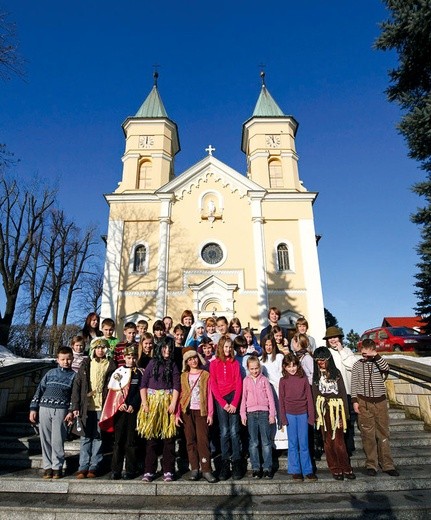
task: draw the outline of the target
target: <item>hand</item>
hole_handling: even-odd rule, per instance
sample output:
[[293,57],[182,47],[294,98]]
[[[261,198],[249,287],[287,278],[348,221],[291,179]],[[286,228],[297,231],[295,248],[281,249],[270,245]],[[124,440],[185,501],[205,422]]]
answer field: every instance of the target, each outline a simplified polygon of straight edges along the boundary
[[37,422],[37,418],[38,412],[33,410],[29,412],[29,420],[32,424],[36,424]]
[[245,418],[246,419],[241,419],[241,422],[243,426],[246,426],[247,424],[247,419]]
[[178,416],[176,416],[175,421],[176,428],[177,427],[181,426],[179,425],[183,423],[182,419]]
[[208,426],[212,426],[213,422],[213,417],[211,416],[207,416],[207,422]]
[[223,409],[227,412],[229,413],[230,408],[230,404],[226,403],[226,404]]
[[145,402],[144,404],[143,402],[141,406],[144,412],[147,413],[149,412],[149,408],[147,403]]
[[355,402],[354,404],[353,402],[353,408],[355,412],[355,413],[359,414],[360,413],[359,410],[359,403]]
[[72,423],[73,424],[74,415],[73,412],[70,412],[65,416],[64,421],[69,427]]
[[118,410],[122,412],[126,412],[127,410],[127,406],[124,402],[122,405],[121,404]]
[[276,420],[275,422],[275,417],[271,417],[270,415],[269,420],[269,424],[275,424]]
[[73,415],[76,419],[76,417],[79,417],[79,410],[75,410],[73,411]]
[[230,412],[228,413],[234,414],[236,413],[237,407],[235,407],[235,406],[231,404],[230,407]]
[[174,403],[171,403],[168,408],[167,411],[170,414],[174,414],[175,412],[175,407],[176,407]]

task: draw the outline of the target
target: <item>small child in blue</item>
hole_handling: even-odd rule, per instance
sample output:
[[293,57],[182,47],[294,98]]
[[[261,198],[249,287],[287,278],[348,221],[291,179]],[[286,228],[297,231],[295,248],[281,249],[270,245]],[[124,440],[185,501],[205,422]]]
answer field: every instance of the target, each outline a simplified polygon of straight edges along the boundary
[[32,424],[36,424],[39,417],[40,435],[44,472],[43,479],[58,479],[63,477],[62,471],[64,462],[64,444],[67,434],[67,426],[73,422],[73,414],[70,410],[72,389],[75,373],[72,369],[73,353],[71,347],[61,347],[57,353],[57,367],[48,371],[43,377],[37,388],[30,405],[29,419]]

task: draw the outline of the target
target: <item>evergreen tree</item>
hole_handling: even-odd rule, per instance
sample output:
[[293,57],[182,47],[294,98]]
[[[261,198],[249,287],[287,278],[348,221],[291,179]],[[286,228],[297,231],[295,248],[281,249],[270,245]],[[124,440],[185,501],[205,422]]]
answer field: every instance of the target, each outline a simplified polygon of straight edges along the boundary
[[431,0],[383,0],[390,13],[390,19],[381,24],[382,33],[375,43],[376,48],[383,51],[394,50],[398,53],[398,68],[389,71],[390,85],[387,90],[388,100],[399,104],[404,114],[398,126],[399,131],[406,140],[409,150],[409,156],[421,163],[421,167],[426,173],[426,180],[413,186],[413,191],[425,199],[425,206],[419,209],[412,217],[412,221],[421,227],[421,242],[418,247],[419,260],[415,295],[418,299],[415,310],[422,316],[427,333],[431,333]]
[[351,329],[347,334],[346,337],[346,344],[353,352],[357,351],[357,349],[358,343],[360,339],[360,335]]
[[334,326],[339,327],[337,318],[328,310],[329,309],[324,308],[325,323],[326,327],[327,328],[331,326]]

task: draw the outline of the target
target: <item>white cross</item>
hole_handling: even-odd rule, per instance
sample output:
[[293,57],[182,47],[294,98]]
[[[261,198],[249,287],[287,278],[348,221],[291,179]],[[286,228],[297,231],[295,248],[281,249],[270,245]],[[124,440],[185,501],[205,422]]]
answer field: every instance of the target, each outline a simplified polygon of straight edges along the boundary
[[216,151],[216,149],[212,147],[211,143],[210,145],[204,150],[208,152],[208,155],[212,156],[212,152],[215,151]]

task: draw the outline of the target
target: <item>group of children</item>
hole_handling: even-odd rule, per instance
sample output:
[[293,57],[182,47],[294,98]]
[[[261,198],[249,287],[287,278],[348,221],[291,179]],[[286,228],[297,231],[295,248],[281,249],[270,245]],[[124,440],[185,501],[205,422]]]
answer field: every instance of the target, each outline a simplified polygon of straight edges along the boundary
[[[93,478],[99,476],[106,442],[112,441],[111,479],[135,479],[141,472],[143,482],[151,482],[157,475],[158,457],[161,452],[163,481],[169,482],[175,479],[176,442],[187,456],[190,470],[189,479],[195,481],[202,477],[211,483],[231,477],[235,480],[243,478],[245,457],[249,455],[253,478],[273,479],[273,449],[288,449],[287,471],[295,481],[317,481],[313,457],[313,436],[321,431],[328,468],[336,480],[355,479],[346,442],[351,409],[358,414],[368,476],[375,476],[379,467],[391,476],[399,475],[392,461],[389,444],[388,415],[384,381],[389,366],[376,352],[375,344],[370,340],[364,342],[361,360],[343,350],[342,331],[336,327],[329,327],[325,336],[327,346],[316,348],[314,339],[307,335],[308,323],[303,317],[298,320],[296,333],[289,342],[287,331],[278,326],[280,311],[274,307],[268,312],[269,324],[261,333],[259,344],[250,328],[243,329],[236,318],[230,323],[223,317],[195,322],[192,311],[183,311],[180,324],[174,327],[170,316],[154,322],[151,335],[146,322],[124,324],[124,341],[114,338],[115,323],[110,319],[103,320],[99,331],[98,316],[93,313],[88,316],[83,331],[71,339],[71,347],[60,347],[57,356],[58,367],[48,372],[39,385],[30,406],[30,422],[40,424],[44,478],[61,478],[64,461],[64,445],[68,427],[81,438],[77,479]],[[222,455],[217,479],[212,471],[211,458],[217,451]],[[339,361],[349,376],[348,381],[337,365]]]

